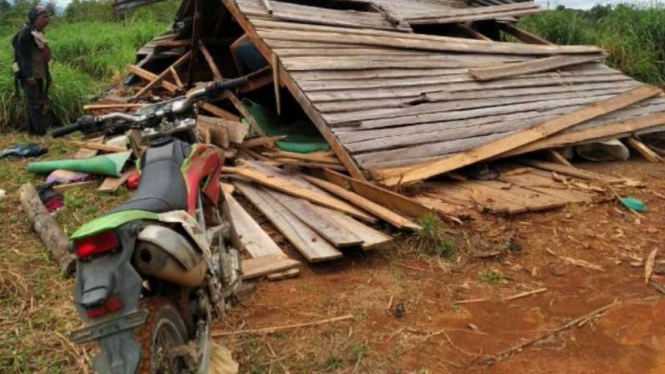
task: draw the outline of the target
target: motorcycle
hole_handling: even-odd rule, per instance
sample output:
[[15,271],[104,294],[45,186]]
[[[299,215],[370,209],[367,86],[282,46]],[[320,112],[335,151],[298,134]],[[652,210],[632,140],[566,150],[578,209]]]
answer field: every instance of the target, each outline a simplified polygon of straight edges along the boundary
[[246,83],[247,77],[227,81],[210,83],[186,96],[141,108],[136,114],[114,113],[101,116],[85,116],[72,125],[55,130],[52,134],[56,138],[78,131],[89,133],[104,131],[108,133],[134,128],[141,130],[144,138],[153,139],[137,163],[141,174],[139,187],[129,200],[106,214],[83,225],[71,236],[72,248],[77,257],[75,304],[86,326],[72,333],[71,340],[80,344],[96,340],[100,353],[93,358],[93,369],[100,374],[153,373],[207,373],[212,349],[211,328],[213,317],[223,318],[242,286],[242,270],[238,250],[226,245],[230,227],[219,213],[220,193],[219,181],[223,163],[222,151],[212,145],[197,143],[195,121],[196,103]]

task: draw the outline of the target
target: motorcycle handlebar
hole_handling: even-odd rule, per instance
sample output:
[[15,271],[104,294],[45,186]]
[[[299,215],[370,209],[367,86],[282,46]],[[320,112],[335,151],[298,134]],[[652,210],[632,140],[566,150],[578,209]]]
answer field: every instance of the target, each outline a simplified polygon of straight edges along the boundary
[[62,127],[55,130],[51,133],[52,137],[55,138],[61,137],[75,132],[79,131],[81,127],[79,122],[77,122],[71,125]]
[[206,93],[216,93],[221,92],[227,90],[236,88],[245,84],[249,82],[248,76],[244,76],[238,78],[221,81],[217,81],[210,84],[206,89]]

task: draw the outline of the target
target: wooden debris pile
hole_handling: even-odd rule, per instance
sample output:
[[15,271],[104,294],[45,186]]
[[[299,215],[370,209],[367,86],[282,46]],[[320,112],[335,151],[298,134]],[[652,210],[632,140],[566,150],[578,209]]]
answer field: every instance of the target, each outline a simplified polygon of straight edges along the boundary
[[[352,1],[260,0],[183,0],[173,28],[138,51],[137,63],[129,67],[131,77],[102,102],[85,107],[96,114],[116,110],[135,111],[151,101],[185,95],[199,83],[249,75],[249,83],[201,105],[196,127],[202,141],[220,146],[227,156],[225,191],[227,213],[234,224],[236,245],[247,252],[246,278],[276,273],[273,278],[295,276],[299,262],[288,259],[274,240],[235,199],[234,193],[253,205],[308,262],[339,259],[348,248],[372,249],[392,239],[376,227],[410,231],[418,230],[418,218],[434,213],[453,223],[478,212],[516,214],[614,198],[611,186],[635,185],[635,181],[577,170],[557,149],[606,139],[627,138],[626,144],[654,163],[663,161],[636,136],[665,127],[665,100],[660,89],[641,84],[604,65],[605,51],[594,46],[557,46],[515,27],[515,17],[544,10],[531,1],[391,0]],[[279,122],[308,120],[331,148],[300,154],[280,146],[289,136],[267,131],[261,118],[246,104],[248,99],[271,109]],[[395,191],[442,174],[452,177],[420,184],[407,195]],[[491,177],[474,175],[469,169],[491,161]],[[118,10],[146,4],[144,0],[116,0]],[[135,132],[129,137],[134,151],[139,154],[146,146]],[[534,157],[500,162],[494,160],[534,153]],[[543,155],[552,163],[535,160]]]

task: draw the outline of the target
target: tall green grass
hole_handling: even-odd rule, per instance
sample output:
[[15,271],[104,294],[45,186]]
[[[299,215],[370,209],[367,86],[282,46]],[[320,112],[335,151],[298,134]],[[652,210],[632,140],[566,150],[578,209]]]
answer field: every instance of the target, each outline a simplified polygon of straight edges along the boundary
[[[101,92],[115,78],[125,73],[126,65],[135,62],[135,54],[138,49],[154,37],[166,31],[171,22],[163,21],[164,17],[152,17],[150,13],[139,13],[119,21],[85,21],[75,22],[57,17],[47,30],[47,36],[53,52],[53,61],[51,65],[53,84],[50,92],[49,113],[59,122],[68,123],[81,115],[83,105],[87,103],[91,97]],[[13,57],[10,41],[16,30],[4,30],[5,34],[0,36],[0,128],[14,127],[25,121],[25,112],[22,100],[17,103],[10,67]]]
[[608,64],[639,80],[661,86],[665,83],[665,5],[658,3],[637,4],[623,4],[613,8],[601,7],[586,12],[568,9],[562,9],[521,18],[520,27],[537,34],[556,44],[571,45],[600,45],[609,52]]

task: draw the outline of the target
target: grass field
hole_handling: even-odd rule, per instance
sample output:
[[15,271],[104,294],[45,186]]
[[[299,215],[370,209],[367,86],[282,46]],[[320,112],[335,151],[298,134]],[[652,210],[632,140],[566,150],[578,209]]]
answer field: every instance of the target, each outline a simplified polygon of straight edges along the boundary
[[[123,74],[127,65],[134,62],[136,50],[155,36],[166,31],[170,23],[150,16],[139,16],[120,21],[99,21],[69,22],[63,19],[56,19],[46,32],[55,57],[51,67],[54,84],[50,94],[50,111],[60,121],[67,123],[80,115],[83,105],[89,101],[90,97],[98,93]],[[15,31],[5,28],[3,34],[0,30],[0,128],[15,125],[24,120],[24,110],[22,106],[17,106],[14,91],[14,84],[8,69],[13,59],[10,41]]]
[[519,26],[537,34],[554,43],[565,45],[600,45],[609,52],[608,63],[630,76],[645,82],[661,86],[665,83],[665,6],[661,3],[645,3],[640,5],[622,5],[612,8],[600,6],[586,12],[569,9],[563,9],[522,18]]

